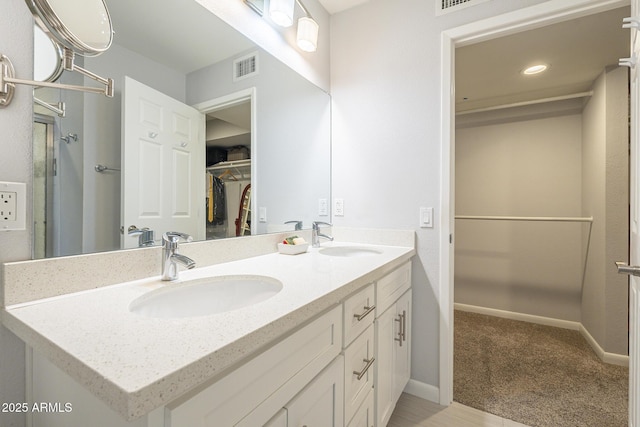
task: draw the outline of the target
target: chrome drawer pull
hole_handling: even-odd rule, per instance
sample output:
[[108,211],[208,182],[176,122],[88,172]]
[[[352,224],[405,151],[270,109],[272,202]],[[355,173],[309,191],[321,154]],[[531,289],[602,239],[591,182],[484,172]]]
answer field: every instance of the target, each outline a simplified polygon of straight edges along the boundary
[[366,306],[364,307],[365,311],[361,314],[355,314],[353,315],[359,322],[375,309],[375,305],[371,306]]
[[366,364],[361,372],[353,371],[353,374],[356,375],[358,380],[361,380],[368,370],[371,367],[375,360],[376,359],[372,357],[371,359],[363,359],[363,361],[367,363]]

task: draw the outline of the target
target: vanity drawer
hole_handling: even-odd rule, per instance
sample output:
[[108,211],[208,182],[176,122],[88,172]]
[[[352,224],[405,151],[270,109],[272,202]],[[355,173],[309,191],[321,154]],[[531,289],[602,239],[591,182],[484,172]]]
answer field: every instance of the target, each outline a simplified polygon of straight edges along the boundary
[[375,361],[374,357],[375,345],[374,341],[375,337],[373,325],[370,325],[365,332],[358,337],[344,352],[345,362],[345,425],[349,422],[363,403],[372,392],[372,388],[374,383],[374,366]]
[[349,422],[348,427],[372,427],[375,425],[374,416],[374,394],[373,390],[371,390],[365,400],[357,411],[352,420]]
[[375,304],[375,298],[374,285],[370,284],[360,291],[348,298],[344,303],[344,346],[345,348],[372,323],[376,315]]
[[411,262],[408,262],[377,281],[376,286],[376,298],[377,312],[382,313],[390,306],[411,287]]
[[198,393],[182,398],[166,406],[165,417],[167,427],[197,426],[202,427],[234,426],[251,411],[261,413],[262,419],[259,425],[263,425],[268,420],[307,383],[319,373],[340,353],[342,340],[342,306],[337,306],[269,349],[255,357],[229,374]]

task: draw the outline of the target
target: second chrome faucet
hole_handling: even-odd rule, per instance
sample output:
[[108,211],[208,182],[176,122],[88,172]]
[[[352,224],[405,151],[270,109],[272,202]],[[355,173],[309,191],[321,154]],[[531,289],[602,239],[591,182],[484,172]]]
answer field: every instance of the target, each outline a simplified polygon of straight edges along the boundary
[[178,253],[178,243],[181,238],[187,242],[191,242],[192,238],[190,235],[178,232],[167,232],[163,234],[162,270],[162,281],[172,281],[178,279],[178,263],[188,269],[191,269],[195,267],[196,263],[190,258]]
[[325,222],[315,221],[312,224],[312,247],[316,248],[320,246],[320,237],[330,240],[328,241],[333,241],[333,237],[331,236],[320,233],[320,225],[330,226],[333,225]]

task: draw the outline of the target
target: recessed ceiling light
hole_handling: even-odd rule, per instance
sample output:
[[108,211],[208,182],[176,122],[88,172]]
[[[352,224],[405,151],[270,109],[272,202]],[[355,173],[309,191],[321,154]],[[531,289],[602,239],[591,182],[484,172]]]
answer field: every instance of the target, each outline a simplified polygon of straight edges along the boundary
[[533,75],[541,73],[547,70],[548,66],[545,64],[538,64],[531,66],[523,70],[522,73],[526,75]]

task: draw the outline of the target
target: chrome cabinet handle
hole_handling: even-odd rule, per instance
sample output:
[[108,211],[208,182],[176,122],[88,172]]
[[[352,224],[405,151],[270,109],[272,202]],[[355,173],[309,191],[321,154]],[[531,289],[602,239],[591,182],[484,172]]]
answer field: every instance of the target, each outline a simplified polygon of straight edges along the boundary
[[640,276],[640,266],[630,266],[627,264],[623,262],[616,262],[617,270],[618,274],[626,274],[636,276]]
[[399,324],[398,338],[394,338],[394,340],[399,342],[399,346],[402,347],[404,341],[406,341],[406,309],[405,311],[404,309],[402,314],[398,314],[398,318],[393,320],[400,323]]
[[403,342],[406,341],[406,310],[403,310],[402,319],[403,319],[402,324],[402,338]]
[[375,359],[373,356],[371,359],[363,359],[363,360],[366,364],[362,370],[362,371],[358,372],[353,370],[353,374],[356,375],[358,380],[361,380],[372,365],[374,363]]
[[354,314],[353,316],[359,321],[361,321],[363,319],[376,308],[374,304],[373,306],[368,306],[362,307],[366,310],[361,314]]

